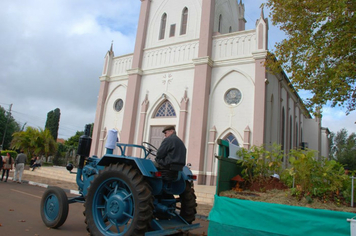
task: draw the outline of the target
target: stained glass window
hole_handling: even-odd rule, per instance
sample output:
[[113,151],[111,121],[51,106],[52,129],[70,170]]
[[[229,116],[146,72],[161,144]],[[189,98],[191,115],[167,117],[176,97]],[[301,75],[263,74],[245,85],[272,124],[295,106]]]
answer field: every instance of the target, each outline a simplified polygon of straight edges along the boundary
[[184,8],[182,13],[181,28],[180,35],[186,34],[187,28],[188,11],[188,9],[186,8]]
[[114,109],[118,112],[122,110],[123,106],[123,100],[121,99],[117,99],[114,104]]
[[176,113],[172,105],[169,101],[165,101],[160,107],[157,111],[155,117],[176,117]]
[[230,105],[237,105],[241,100],[242,95],[240,91],[240,90],[233,88],[235,89],[232,89],[228,90],[226,94],[225,95],[225,102]]
[[231,133],[224,139],[230,143],[234,144],[235,145],[239,146],[238,142],[236,138],[233,134],[232,134]]
[[164,13],[161,18],[161,22],[160,31],[159,37],[160,41],[162,39],[164,39],[166,26],[167,16],[167,15],[168,14]]

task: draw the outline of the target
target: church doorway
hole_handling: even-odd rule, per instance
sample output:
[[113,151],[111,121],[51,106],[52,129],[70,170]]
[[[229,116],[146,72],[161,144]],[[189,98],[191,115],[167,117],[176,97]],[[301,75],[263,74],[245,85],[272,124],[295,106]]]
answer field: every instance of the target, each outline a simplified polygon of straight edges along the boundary
[[151,126],[151,130],[150,134],[149,143],[150,143],[158,149],[164,138],[164,134],[162,132],[165,126]]

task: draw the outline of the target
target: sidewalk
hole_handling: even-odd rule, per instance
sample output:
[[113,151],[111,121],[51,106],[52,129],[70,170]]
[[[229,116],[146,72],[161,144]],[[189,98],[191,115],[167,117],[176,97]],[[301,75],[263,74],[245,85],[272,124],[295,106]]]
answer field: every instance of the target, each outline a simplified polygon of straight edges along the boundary
[[[46,188],[50,186],[57,186],[65,190],[65,192],[75,194],[79,194],[77,185],[74,177],[73,180],[68,181],[64,181],[60,179],[60,176],[56,175],[58,176],[47,174],[51,177],[46,177],[42,176],[45,169],[46,170],[54,172],[55,168],[51,169],[51,167],[41,167],[40,169],[33,171],[29,170],[25,170],[22,177],[22,182],[28,184],[40,186]],[[198,199],[200,198],[203,199],[199,202],[198,200],[197,212],[196,218],[202,219],[206,220],[212,208],[212,204],[206,204],[203,202],[212,202],[211,198],[212,192],[215,188],[211,186],[204,186],[198,185],[194,187]],[[9,177],[8,181],[12,181],[12,176],[13,178],[14,171],[10,171]],[[68,171],[64,174],[70,176]]]

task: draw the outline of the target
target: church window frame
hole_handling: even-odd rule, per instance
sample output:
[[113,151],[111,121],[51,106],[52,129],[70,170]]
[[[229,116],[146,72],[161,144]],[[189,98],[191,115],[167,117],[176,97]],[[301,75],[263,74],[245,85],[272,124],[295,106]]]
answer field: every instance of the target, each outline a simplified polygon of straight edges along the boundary
[[166,100],[160,105],[154,114],[154,118],[175,118],[177,117],[176,112],[173,106],[169,100]]
[[224,140],[228,141],[228,142],[237,146],[239,146],[238,140],[237,139],[235,135],[231,133],[229,133],[225,136]]
[[291,114],[290,116],[290,122],[289,127],[290,125],[289,130],[290,133],[289,134],[289,140],[290,138],[289,143],[289,149],[293,149],[293,143],[294,145],[293,140],[293,119]]
[[242,98],[242,94],[240,90],[236,88],[230,88],[229,91],[228,89],[224,95],[224,100],[227,105],[232,106],[236,106],[241,102]]
[[282,114],[281,121],[282,119],[281,126],[281,150],[284,150],[286,145],[285,142],[285,122],[286,124],[285,119],[285,110],[283,106],[282,111],[282,112],[281,116]]
[[174,37],[175,36],[176,24],[172,24],[170,27],[170,37]]
[[113,109],[117,112],[120,112],[122,110],[124,103],[122,99],[120,98],[116,100],[113,105]]
[[165,34],[167,21],[167,15],[168,14],[164,13],[161,18],[161,23],[160,27],[159,40],[163,40],[165,38]]
[[187,31],[188,17],[188,9],[189,8],[185,7],[182,12],[181,23],[180,35],[185,35]]
[[219,17],[218,28],[218,32],[221,33],[222,33],[222,16],[220,13]]

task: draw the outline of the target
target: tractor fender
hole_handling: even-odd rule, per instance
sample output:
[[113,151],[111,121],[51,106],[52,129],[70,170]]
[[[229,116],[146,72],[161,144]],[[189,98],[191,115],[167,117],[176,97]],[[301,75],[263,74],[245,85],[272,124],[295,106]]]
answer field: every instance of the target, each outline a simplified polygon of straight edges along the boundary
[[152,189],[152,194],[156,194],[160,192],[163,186],[161,177],[156,177],[155,174],[158,171],[151,160],[147,159],[137,158],[139,157],[122,156],[111,154],[105,154],[98,163],[97,165],[102,166],[108,166],[111,164],[125,164],[130,165],[139,170],[142,175],[146,178]]
[[192,181],[192,175],[193,175],[190,169],[186,166],[184,166],[181,173],[180,174],[178,179],[177,180],[170,183],[170,186],[167,190],[167,187],[165,191],[170,194],[179,195],[183,193],[185,191],[186,187],[186,181]]
[[184,180],[184,181],[188,180],[192,180],[193,173],[192,172],[189,168],[190,167],[184,166],[182,172],[182,177]]

